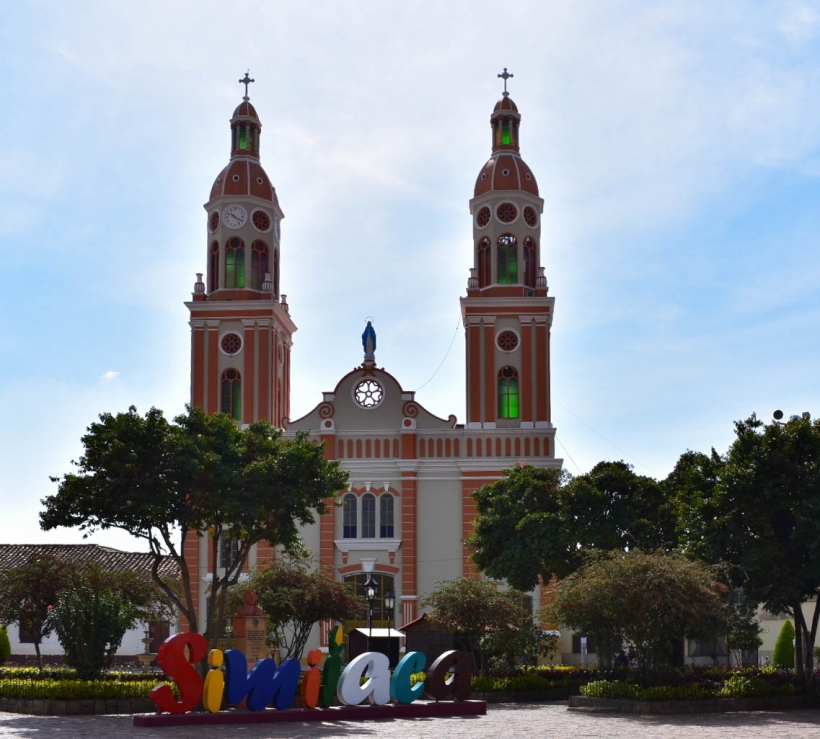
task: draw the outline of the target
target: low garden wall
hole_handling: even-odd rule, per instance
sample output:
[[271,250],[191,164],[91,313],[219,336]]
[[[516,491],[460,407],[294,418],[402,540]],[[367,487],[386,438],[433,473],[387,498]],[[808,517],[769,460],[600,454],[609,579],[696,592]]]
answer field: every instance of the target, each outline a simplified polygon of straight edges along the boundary
[[147,698],[113,699],[89,699],[67,700],[27,699],[0,697],[0,711],[32,715],[78,715],[101,714],[130,714],[152,712],[156,712],[156,706]]
[[805,696],[776,696],[741,698],[716,698],[696,700],[647,701],[613,698],[605,698],[576,695],[569,698],[569,710],[607,711],[631,714],[660,715],[713,713],[747,711],[791,710],[805,707],[807,703]]

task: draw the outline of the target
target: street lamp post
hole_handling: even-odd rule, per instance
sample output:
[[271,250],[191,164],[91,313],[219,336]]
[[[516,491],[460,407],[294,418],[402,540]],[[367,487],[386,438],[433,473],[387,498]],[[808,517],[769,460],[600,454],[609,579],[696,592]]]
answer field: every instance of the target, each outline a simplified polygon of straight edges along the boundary
[[368,604],[368,634],[367,651],[371,651],[373,605],[376,600],[378,592],[378,585],[369,575],[365,585],[365,594]]
[[390,660],[390,665],[391,669],[395,666],[393,658],[393,654],[392,643],[393,645],[391,630],[395,604],[395,596],[392,590],[388,590],[384,597],[384,603],[388,624],[388,630],[387,649]]

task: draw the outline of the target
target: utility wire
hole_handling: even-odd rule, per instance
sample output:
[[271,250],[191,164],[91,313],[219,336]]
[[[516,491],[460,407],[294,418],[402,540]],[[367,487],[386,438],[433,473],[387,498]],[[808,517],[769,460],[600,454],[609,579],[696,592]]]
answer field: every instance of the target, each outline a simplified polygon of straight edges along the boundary
[[416,389],[416,393],[419,391],[432,381],[439,371],[445,362],[451,350],[457,335],[460,324],[460,316],[459,316],[455,330],[449,346],[441,362],[433,374],[426,382]]

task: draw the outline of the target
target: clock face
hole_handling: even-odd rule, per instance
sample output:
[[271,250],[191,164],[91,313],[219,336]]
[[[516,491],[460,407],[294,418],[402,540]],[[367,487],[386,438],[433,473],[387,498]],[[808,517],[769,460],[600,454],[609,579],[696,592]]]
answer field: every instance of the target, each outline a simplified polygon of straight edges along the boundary
[[239,228],[245,224],[248,216],[246,211],[241,205],[232,205],[225,210],[223,214],[223,221],[226,226],[232,229],[236,229]]

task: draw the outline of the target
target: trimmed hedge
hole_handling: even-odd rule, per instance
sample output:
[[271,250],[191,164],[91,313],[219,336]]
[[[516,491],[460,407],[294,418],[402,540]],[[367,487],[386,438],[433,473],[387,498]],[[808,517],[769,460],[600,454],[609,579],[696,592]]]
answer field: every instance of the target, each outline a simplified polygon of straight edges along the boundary
[[[63,668],[53,668],[44,670],[42,676],[37,668],[5,668],[0,674],[0,697],[12,699],[33,700],[94,700],[105,699],[116,700],[146,698],[154,687],[167,681],[161,673],[148,674],[144,673],[113,672],[107,673],[102,680],[80,680],[77,676],[76,671]],[[172,688],[176,689],[176,685],[172,683]]]

